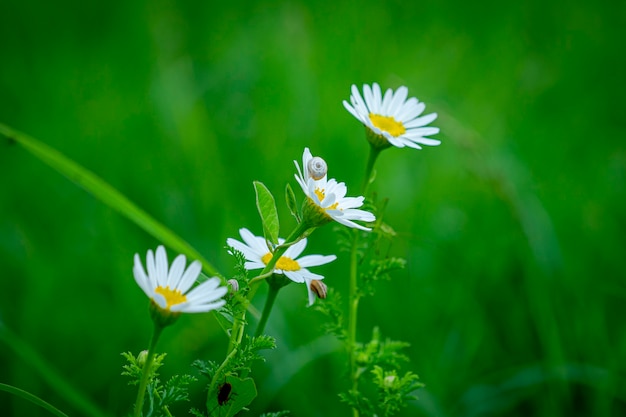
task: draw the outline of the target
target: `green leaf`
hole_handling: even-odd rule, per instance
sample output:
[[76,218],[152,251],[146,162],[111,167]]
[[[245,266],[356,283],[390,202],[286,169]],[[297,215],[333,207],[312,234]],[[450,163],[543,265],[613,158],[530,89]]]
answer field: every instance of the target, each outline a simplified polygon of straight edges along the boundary
[[256,387],[252,378],[246,378],[242,379],[235,376],[228,376],[223,384],[220,384],[216,393],[209,398],[207,402],[207,409],[209,417],[215,416],[218,417],[232,417],[249,405],[257,395]]
[[0,133],[20,144],[24,148],[42,161],[80,186],[107,205],[120,213],[171,249],[184,254],[190,259],[199,260],[202,264],[205,271],[211,275],[221,276],[211,263],[205,259],[189,244],[165,226],[156,220],[113,187],[90,171],[73,161],[54,149],[25,134],[0,123]]
[[14,395],[20,397],[33,403],[45,409],[50,412],[50,413],[60,417],[68,417],[67,415],[55,407],[38,397],[30,393],[23,390],[7,384],[0,383],[0,390],[5,391]]
[[256,194],[256,203],[262,221],[265,238],[267,240],[275,245],[278,245],[279,225],[278,215],[274,197],[263,183],[255,181],[254,186]]
[[301,222],[301,216],[300,216],[294,191],[290,185],[291,184],[287,184],[285,192],[286,192],[286,202],[291,214],[292,214],[299,223]]

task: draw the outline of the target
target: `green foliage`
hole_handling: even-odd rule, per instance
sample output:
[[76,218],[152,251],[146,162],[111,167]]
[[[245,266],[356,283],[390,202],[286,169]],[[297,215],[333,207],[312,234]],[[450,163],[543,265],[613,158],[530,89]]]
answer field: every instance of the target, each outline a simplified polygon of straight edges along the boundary
[[[245,341],[238,348],[233,350],[227,359],[221,364],[211,361],[196,360],[192,365],[211,382],[208,387],[206,408],[210,417],[214,415],[222,417],[232,416],[248,405],[257,395],[256,387],[253,380],[242,376],[251,372],[251,365],[253,361],[259,360],[264,361],[264,357],[258,353],[263,350],[272,349],[276,347],[275,339],[266,335],[255,337],[246,336]],[[228,391],[230,395],[224,395]]]
[[327,321],[322,324],[323,330],[327,333],[333,335],[342,341],[345,341],[347,337],[347,333],[345,328],[343,311],[342,308],[342,300],[340,294],[332,288],[328,288],[327,297],[325,300],[319,300],[314,305],[314,309],[320,312],[326,317]]
[[394,369],[399,369],[401,364],[409,361],[408,357],[399,351],[410,346],[407,342],[395,341],[388,339],[382,341],[378,327],[375,327],[372,332],[372,339],[366,344],[356,343],[356,362],[360,368],[359,375],[372,369],[377,366]]
[[265,361],[265,358],[258,353],[262,350],[275,349],[276,347],[276,343],[273,337],[266,335],[261,335],[257,337],[252,337],[246,336],[245,341],[240,347],[232,361],[228,371],[227,372],[237,373],[237,374],[243,371],[250,372],[251,370],[251,363],[256,360]]
[[0,391],[4,391],[26,400],[32,403],[37,405],[55,415],[58,417],[69,417],[64,413],[55,407],[42,399],[28,392],[13,386],[6,384],[0,383]]
[[252,378],[241,378],[233,376],[227,376],[222,384],[220,384],[214,394],[209,396],[206,405],[209,417],[232,417],[248,406],[257,395],[256,387]]
[[256,196],[256,204],[262,222],[265,239],[274,246],[278,245],[279,229],[279,222],[277,210],[274,197],[266,186],[262,183],[258,181],[254,181],[254,185]]
[[[128,363],[122,366],[123,370],[122,375],[130,378],[129,385],[138,385],[142,376],[144,363],[145,363],[147,351],[142,351],[136,357],[130,352],[124,352],[120,354],[126,359]],[[163,364],[164,358],[168,354],[165,353],[161,354],[155,354],[151,367],[149,379],[153,379],[158,377],[158,370]]]
[[292,188],[290,184],[287,182],[285,190],[286,202],[289,210],[291,214],[296,220],[299,224],[301,221],[301,216],[298,208],[297,201],[296,197]]
[[261,414],[259,417],[286,417],[290,415],[290,412],[288,411],[281,411],[277,412],[270,412]]
[[[168,407],[177,402],[189,401],[189,385],[198,380],[190,375],[173,375],[164,385],[159,378],[158,369],[162,366],[166,353],[162,354],[155,354],[148,379],[146,390],[148,402],[146,417],[172,417]],[[121,355],[126,359],[128,363],[122,366],[123,370],[122,375],[126,376],[130,378],[129,385],[138,385],[141,379],[146,358],[146,351],[139,353],[136,358],[131,352],[125,352]]]
[[407,401],[418,398],[410,394],[424,385],[418,382],[418,376],[410,372],[405,373],[403,377],[399,377],[395,369],[385,371],[381,366],[375,365],[372,371],[374,384],[377,386],[379,397],[379,408],[381,411],[380,415],[384,417],[389,417],[395,414],[406,406]]
[[153,380],[147,385],[148,411],[145,417],[171,417],[169,407],[176,402],[185,401],[189,401],[188,385],[198,380],[190,375],[174,375],[168,381],[164,386],[158,378]]
[[390,257],[391,258],[377,259],[371,259],[368,264],[368,269],[360,274],[359,296],[372,295],[375,293],[375,283],[380,280],[384,280],[389,281],[391,278],[389,274],[392,271],[402,269],[406,266],[406,260],[402,258]]

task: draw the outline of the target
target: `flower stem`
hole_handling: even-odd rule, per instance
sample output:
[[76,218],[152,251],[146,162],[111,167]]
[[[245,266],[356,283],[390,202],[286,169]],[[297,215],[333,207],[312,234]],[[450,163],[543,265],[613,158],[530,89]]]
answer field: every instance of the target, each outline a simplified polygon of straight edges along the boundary
[[155,322],[155,325],[148,352],[144,365],[135,406],[134,417],[140,417],[142,414],[143,405],[145,393],[151,371],[152,365],[156,351],[155,350],[156,345],[164,327]]
[[[352,390],[356,391],[358,388],[358,379],[356,361],[356,337],[357,321],[359,298],[357,276],[357,251],[358,233],[355,229],[350,253],[349,295],[348,336],[348,349],[350,376],[352,385]],[[358,417],[359,414],[357,409],[353,407],[353,416]]]
[[362,195],[366,196],[368,189],[369,185],[374,179],[372,176],[374,171],[373,169],[378,156],[382,150],[379,148],[377,148],[370,144],[370,151],[367,164],[363,183],[362,188]]
[[[356,361],[356,336],[357,326],[358,308],[360,296],[358,290],[358,250],[359,232],[354,229],[350,255],[349,292],[348,327],[348,346],[349,365],[351,384],[351,388],[354,392],[358,390],[358,371]],[[373,181],[374,166],[381,149],[370,144],[370,151],[366,167],[364,179],[362,187],[362,195],[366,196],[369,186]],[[353,417],[358,417],[359,413],[358,408],[353,408]]]
[[265,303],[262,315],[257,327],[255,334],[256,337],[260,336],[264,331],[265,327],[273,306],[276,298],[281,287],[279,286],[270,285],[268,294]]

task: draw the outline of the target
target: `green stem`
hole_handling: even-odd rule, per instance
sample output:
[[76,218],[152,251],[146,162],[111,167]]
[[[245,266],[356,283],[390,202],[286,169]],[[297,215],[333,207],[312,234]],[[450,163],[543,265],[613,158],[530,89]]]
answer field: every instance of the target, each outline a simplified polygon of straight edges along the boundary
[[143,405],[145,393],[151,371],[152,365],[156,351],[156,345],[164,327],[156,323],[151,340],[147,356],[143,368],[142,377],[139,385],[139,389],[135,405],[134,417],[140,417],[142,414]]
[[[356,361],[356,336],[357,326],[358,308],[360,296],[358,290],[358,248],[359,232],[354,229],[352,244],[350,252],[349,292],[348,331],[348,347],[349,365],[352,390],[354,391],[358,390],[358,371]],[[362,187],[362,195],[366,196],[369,186],[373,180],[374,165],[382,149],[370,145],[370,151],[366,167],[364,179]],[[359,412],[357,408],[353,408],[353,417],[359,417]]]
[[258,324],[255,334],[256,337],[260,336],[264,331],[265,327],[273,306],[279,291],[281,287],[272,285],[270,285],[268,294],[265,303],[263,311],[262,316]]
[[367,164],[363,183],[362,188],[362,196],[366,196],[368,189],[369,185],[373,180],[372,175],[374,170],[373,169],[378,156],[382,150],[380,148],[376,148],[372,145],[370,145],[370,151]]
[[[358,390],[358,381],[355,350],[356,352],[356,338],[357,320],[359,299],[357,274],[358,260],[357,253],[358,233],[355,229],[350,254],[349,294],[349,304],[348,327],[348,349],[350,376],[352,384],[352,390]],[[354,417],[358,417],[358,410],[353,407],[353,413]]]

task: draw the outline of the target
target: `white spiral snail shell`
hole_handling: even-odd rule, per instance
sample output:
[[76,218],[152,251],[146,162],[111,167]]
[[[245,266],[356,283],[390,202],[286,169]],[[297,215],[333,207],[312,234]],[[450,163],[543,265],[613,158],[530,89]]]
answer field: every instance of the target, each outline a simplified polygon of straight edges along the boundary
[[308,173],[310,177],[317,181],[323,178],[327,173],[328,168],[326,162],[322,158],[318,157],[314,157],[308,161],[307,168]]

